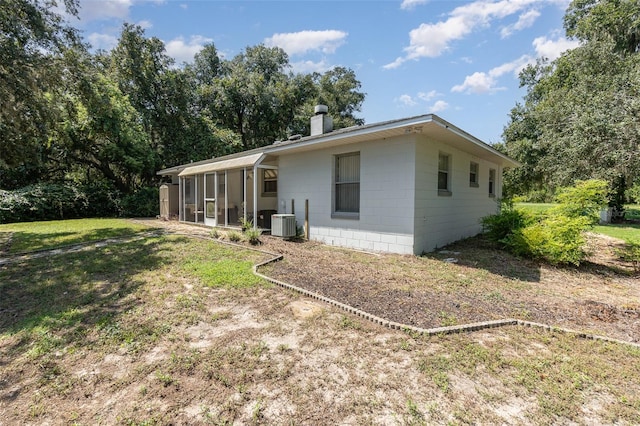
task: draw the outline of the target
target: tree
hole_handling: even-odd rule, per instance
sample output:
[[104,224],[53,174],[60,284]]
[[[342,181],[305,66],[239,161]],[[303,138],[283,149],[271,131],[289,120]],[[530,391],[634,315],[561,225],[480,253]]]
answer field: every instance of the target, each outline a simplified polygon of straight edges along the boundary
[[103,179],[109,180],[120,192],[129,193],[145,185],[149,184],[155,173],[154,153],[149,142],[149,137],[143,128],[141,116],[131,103],[128,96],[122,93],[116,82],[112,81],[86,52],[75,52],[76,67],[68,77],[75,79],[55,101],[58,108],[58,118],[60,125],[50,135],[50,142],[57,154],[57,162],[66,164],[70,172],[79,169],[90,169]]
[[212,102],[208,105],[210,114],[221,126],[233,130],[240,135],[243,149],[249,149],[270,144],[286,136],[287,124],[293,119],[291,104],[297,102],[293,95],[289,77],[284,71],[289,67],[287,54],[281,49],[276,47],[270,48],[259,45],[254,47],[249,47],[229,61],[223,63],[220,77],[214,81],[211,97]]
[[[76,30],[69,26],[61,15],[54,11],[55,0],[9,0],[0,2],[0,100],[0,167],[1,172],[0,185],[18,186],[38,179],[46,173],[42,164],[47,154],[44,142],[51,124],[50,115],[50,103],[46,96],[50,92],[55,91],[64,67],[62,59],[63,51],[70,46],[79,45]],[[64,6],[70,16],[77,16],[77,0],[64,0]],[[7,170],[14,178],[21,177],[14,182],[12,178],[4,180]]]
[[322,74],[318,73],[298,77],[296,88],[299,98],[305,101],[297,110],[292,124],[293,133],[310,134],[310,118],[314,112],[314,107],[319,104],[327,105],[329,113],[333,117],[334,127],[337,129],[364,124],[364,119],[356,117],[355,113],[360,111],[366,95],[365,93],[360,92],[361,84],[357,79],[354,71],[343,67],[336,67]]
[[[551,187],[568,186],[578,179],[605,179],[620,192],[640,171],[640,58],[637,47],[637,34],[640,12],[640,3],[624,0],[588,1],[576,0],[570,5],[565,21],[568,35],[574,35],[582,40],[582,45],[565,53],[552,63],[541,62],[526,69],[521,75],[521,83],[528,87],[524,105],[520,104],[512,110],[511,119],[503,134],[507,151],[525,164],[524,172],[513,172],[510,178],[531,179],[531,182],[520,182],[521,188],[527,190],[540,185]],[[611,18],[615,20],[616,26],[609,26]]]

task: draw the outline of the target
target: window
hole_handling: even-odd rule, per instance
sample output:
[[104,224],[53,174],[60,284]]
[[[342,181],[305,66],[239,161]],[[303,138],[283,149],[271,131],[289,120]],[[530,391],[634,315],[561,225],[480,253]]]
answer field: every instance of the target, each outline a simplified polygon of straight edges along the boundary
[[470,166],[469,183],[471,187],[477,187],[479,186],[478,181],[478,173],[479,167],[478,163],[472,162],[470,162]]
[[274,169],[262,169],[263,183],[263,196],[277,196],[277,188],[278,170]]
[[438,170],[438,191],[439,195],[451,195],[450,186],[450,156],[445,154],[439,153]]
[[335,156],[334,186],[335,195],[334,204],[334,214],[355,217],[359,212],[360,190],[360,152],[338,155]]
[[496,173],[495,169],[490,169],[489,172],[489,186],[488,190],[490,198],[491,197],[495,197],[495,179]]

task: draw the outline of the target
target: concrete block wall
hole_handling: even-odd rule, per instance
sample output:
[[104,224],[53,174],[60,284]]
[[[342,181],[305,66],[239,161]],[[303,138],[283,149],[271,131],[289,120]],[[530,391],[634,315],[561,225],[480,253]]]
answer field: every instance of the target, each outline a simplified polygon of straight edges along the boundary
[[[280,155],[279,163],[278,213],[290,213],[291,199],[295,202],[295,213],[298,226],[303,226],[305,200],[309,200],[309,214],[310,238],[327,244],[372,251],[404,253],[413,253],[415,151],[412,136],[401,137],[333,147],[320,150]],[[358,218],[344,218],[332,217],[333,178],[335,155],[360,151],[360,213]]]
[[[500,180],[501,170],[498,165],[430,139],[424,137],[416,143],[416,178],[415,251],[417,255],[424,251],[428,252],[457,240],[478,234],[481,230],[480,219],[497,211],[497,200],[500,196],[501,184]],[[451,196],[439,196],[437,187],[438,171],[438,157],[440,152],[450,155],[450,172]],[[472,187],[469,182],[470,162],[479,163],[479,176],[478,187]],[[489,197],[489,169],[496,169],[495,197]]]

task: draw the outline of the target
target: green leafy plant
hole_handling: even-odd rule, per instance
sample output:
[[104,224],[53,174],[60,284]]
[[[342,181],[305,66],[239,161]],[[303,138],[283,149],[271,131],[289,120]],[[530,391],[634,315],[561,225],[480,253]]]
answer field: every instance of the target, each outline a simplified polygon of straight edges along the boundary
[[253,245],[257,245],[261,243],[260,238],[262,234],[262,230],[260,228],[256,228],[250,227],[244,231],[244,235],[249,242],[249,243]]
[[558,214],[573,218],[578,217],[584,217],[588,219],[590,223],[594,225],[599,222],[600,214],[601,209],[607,205],[607,199],[608,185],[606,181],[593,179],[585,181],[577,181],[573,187],[561,188],[555,199],[559,204],[548,211],[551,214]]
[[570,264],[579,265],[586,255],[583,249],[585,243],[584,232],[589,226],[589,219],[585,217],[569,217],[562,215],[556,214],[545,217],[541,220],[516,231],[505,240],[507,247],[516,254],[546,260],[554,264]]
[[515,231],[524,227],[531,220],[529,215],[521,210],[515,209],[512,203],[502,200],[501,205],[500,213],[483,217],[481,221],[486,236],[492,241],[504,244],[505,239]]
[[535,215],[525,213],[516,209],[509,203],[504,203],[500,213],[482,218],[481,222],[489,239],[497,242],[510,251],[518,255],[545,260],[554,264],[570,264],[579,265],[585,256],[584,247],[585,241],[584,232],[598,223],[600,209],[606,205],[607,182],[599,180],[578,181],[574,187],[560,189],[557,199],[559,204]]
[[242,241],[242,234],[236,231],[230,231],[227,234],[228,239],[233,242],[238,242]]

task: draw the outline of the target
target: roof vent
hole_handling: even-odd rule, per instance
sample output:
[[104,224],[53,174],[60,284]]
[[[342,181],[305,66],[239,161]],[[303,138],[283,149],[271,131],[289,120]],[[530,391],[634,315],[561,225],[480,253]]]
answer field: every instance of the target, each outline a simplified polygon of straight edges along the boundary
[[311,117],[310,128],[311,132],[311,136],[321,135],[333,131],[333,121],[332,117],[328,113],[328,107],[325,105],[316,105],[314,108],[315,115]]

